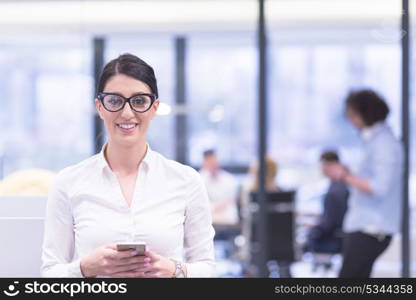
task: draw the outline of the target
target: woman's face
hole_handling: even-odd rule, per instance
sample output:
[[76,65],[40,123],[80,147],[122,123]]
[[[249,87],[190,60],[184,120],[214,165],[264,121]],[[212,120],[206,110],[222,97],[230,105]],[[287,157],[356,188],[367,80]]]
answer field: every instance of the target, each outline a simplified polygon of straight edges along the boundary
[[347,107],[346,113],[347,117],[352,124],[358,129],[361,130],[365,128],[366,126],[362,118],[356,111],[349,107]]
[[[104,122],[110,141],[126,146],[131,146],[135,144],[139,141],[145,141],[147,132],[150,122],[156,113],[159,103],[158,99],[155,100],[151,108],[147,111],[143,113],[140,113],[133,111],[127,102],[122,110],[115,112],[111,112],[106,110],[98,99],[96,99],[95,103],[97,111],[100,117]],[[119,74],[110,78],[105,85],[103,92],[108,93],[115,93],[127,98],[139,93],[152,93],[148,85],[138,80],[123,74]],[[134,126],[128,129],[122,127],[129,127]]]

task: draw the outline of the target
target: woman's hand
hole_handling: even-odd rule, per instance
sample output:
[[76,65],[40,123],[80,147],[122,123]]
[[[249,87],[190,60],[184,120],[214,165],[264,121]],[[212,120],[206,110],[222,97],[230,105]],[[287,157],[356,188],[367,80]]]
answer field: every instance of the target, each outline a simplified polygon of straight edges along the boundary
[[350,186],[352,186],[358,188],[359,190],[368,194],[372,194],[372,190],[370,184],[368,180],[364,178],[360,178],[355,176],[350,172],[348,168],[340,164],[336,163],[337,164],[331,164],[333,165],[327,167],[327,175],[333,180],[337,181],[341,181]]
[[83,258],[80,263],[81,271],[84,277],[108,276],[111,277],[143,277],[146,270],[149,265],[150,258],[143,256],[137,256],[137,252],[132,250],[118,251],[115,245],[105,245],[96,249],[89,255]]
[[176,269],[176,264],[170,259],[160,255],[152,251],[148,250],[145,252],[145,256],[149,258],[150,260],[149,266],[145,272],[143,277],[150,278],[163,278],[161,277],[169,278],[173,277],[174,274]]

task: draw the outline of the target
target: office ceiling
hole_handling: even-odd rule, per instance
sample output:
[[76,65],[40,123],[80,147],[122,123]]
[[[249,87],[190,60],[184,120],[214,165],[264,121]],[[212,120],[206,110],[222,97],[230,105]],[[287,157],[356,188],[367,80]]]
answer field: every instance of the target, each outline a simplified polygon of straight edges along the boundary
[[[54,31],[58,30],[90,32],[95,33],[118,32],[215,30],[254,30],[257,22],[257,1],[253,0],[155,0],[37,0],[0,0],[0,33],[11,32],[22,30],[41,31]],[[379,27],[384,26],[399,25],[401,12],[400,1],[384,0],[267,0],[266,5],[266,15],[269,26],[287,26],[291,27],[314,26],[359,26],[366,25]]]

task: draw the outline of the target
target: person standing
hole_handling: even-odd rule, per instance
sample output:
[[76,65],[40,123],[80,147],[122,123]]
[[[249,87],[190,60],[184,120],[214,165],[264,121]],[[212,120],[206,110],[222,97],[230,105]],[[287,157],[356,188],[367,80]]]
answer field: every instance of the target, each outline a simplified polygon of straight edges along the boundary
[[399,232],[401,217],[401,195],[403,160],[403,154],[402,145],[394,135],[391,129],[386,123],[386,119],[389,113],[389,109],[383,98],[372,90],[358,90],[350,93],[346,100],[346,115],[349,120],[360,132],[364,145],[363,157],[357,172],[353,173],[343,166],[339,165],[332,166],[330,171],[331,175],[351,187],[351,193],[349,204],[344,223],[344,230],[346,234],[344,241],[343,263],[339,274],[340,278],[367,278],[371,276],[373,265],[376,260],[388,247],[394,234]]

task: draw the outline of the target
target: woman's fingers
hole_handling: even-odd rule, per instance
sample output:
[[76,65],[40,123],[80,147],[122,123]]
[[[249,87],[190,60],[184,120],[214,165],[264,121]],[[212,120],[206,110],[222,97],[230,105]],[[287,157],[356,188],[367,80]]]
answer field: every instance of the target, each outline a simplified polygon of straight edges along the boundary
[[152,270],[150,266],[145,266],[142,264],[132,264],[134,265],[122,266],[112,268],[112,274],[118,273],[135,272],[144,272]]
[[114,262],[115,266],[122,266],[134,264],[141,263],[141,264],[150,263],[150,259],[144,256],[138,256],[134,257],[130,257],[121,259]]
[[155,261],[159,259],[160,257],[159,255],[154,252],[150,250],[146,250],[144,254],[146,254],[144,255],[148,257],[153,261]]
[[128,271],[126,272],[121,272],[115,273],[111,275],[110,276],[110,277],[117,278],[131,278],[144,277],[144,272],[140,271]]
[[148,263],[138,262],[140,263],[125,264],[121,265],[113,266],[115,268],[125,270],[136,269],[141,268],[139,269],[148,268],[150,267],[150,264]]
[[105,245],[102,247],[106,248],[114,250],[117,250],[117,246],[114,244],[109,244]]
[[161,277],[159,271],[148,271],[144,273],[144,277],[147,278],[157,278]]
[[126,259],[138,256],[136,251],[131,249],[131,250],[116,251],[111,255],[111,259],[117,260]]
[[145,255],[141,255],[139,256],[132,250],[117,251],[115,245],[109,245],[106,247],[107,253],[107,258],[109,262],[106,273],[113,277],[160,277],[160,270],[156,267],[155,263],[160,259],[159,255],[152,251],[146,251]]

